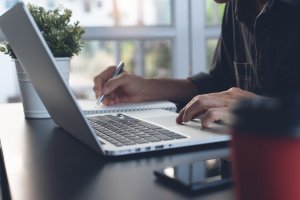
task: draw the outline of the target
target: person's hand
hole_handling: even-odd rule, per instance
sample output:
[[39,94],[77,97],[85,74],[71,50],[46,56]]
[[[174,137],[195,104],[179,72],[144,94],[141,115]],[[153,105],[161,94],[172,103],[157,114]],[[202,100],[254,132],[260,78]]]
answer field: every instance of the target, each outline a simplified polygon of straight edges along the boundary
[[175,102],[187,102],[193,97],[197,94],[197,90],[194,84],[188,79],[180,79],[158,78],[144,78],[125,72],[121,73],[118,77],[110,78],[116,67],[108,67],[108,68],[94,78],[94,90],[97,98],[104,93],[105,97],[103,103],[107,105],[113,105],[119,103],[148,101],[167,100]]
[[96,98],[103,94],[105,97],[103,103],[107,105],[113,105],[122,102],[136,102],[143,101],[145,96],[143,93],[146,87],[146,81],[144,78],[136,76],[125,71],[118,76],[113,78],[111,76],[116,68],[115,66],[111,66],[98,75],[94,79],[94,85],[93,89],[96,95]]
[[176,120],[177,123],[180,124],[191,120],[201,115],[201,123],[203,127],[207,127],[213,122],[221,120],[226,123],[230,117],[229,106],[238,100],[242,98],[252,97],[256,95],[251,92],[243,90],[239,88],[232,88],[223,92],[200,95],[194,97],[180,112]]

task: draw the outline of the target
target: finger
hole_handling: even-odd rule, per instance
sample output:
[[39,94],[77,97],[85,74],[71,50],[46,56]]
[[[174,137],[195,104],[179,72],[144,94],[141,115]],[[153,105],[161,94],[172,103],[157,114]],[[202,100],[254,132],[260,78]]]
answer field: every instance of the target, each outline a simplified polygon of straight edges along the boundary
[[110,66],[101,73],[94,78],[94,85],[93,89],[95,93],[97,98],[101,95],[102,95],[102,89],[104,84],[110,79],[112,74],[116,67],[114,66]]
[[233,87],[225,91],[218,93],[214,94],[216,95],[223,98],[238,99],[244,98],[246,97],[250,97],[256,94],[253,93],[248,91],[246,91],[236,87]]
[[101,94],[101,82],[102,82],[100,78],[98,76],[94,78],[94,83],[93,90],[95,93],[96,98],[98,98]]
[[231,100],[215,97],[201,96],[201,95],[196,98],[195,98],[191,104],[184,109],[184,112],[182,116],[182,120],[183,122],[187,122],[191,120],[197,116],[204,113],[209,109],[213,108],[226,107],[229,103]]
[[179,113],[177,117],[176,118],[176,123],[178,124],[182,124],[183,122],[182,118],[184,114],[184,110],[182,109]]
[[122,74],[116,77],[109,79],[104,86],[102,90],[102,92],[104,95],[111,94],[109,93],[113,92],[121,86],[124,85],[130,81],[130,78],[128,73],[127,72],[123,72]]
[[[176,119],[176,123],[179,124],[183,124],[181,123],[188,122],[183,120],[183,116],[184,116],[186,111],[185,110],[184,108],[183,111],[182,109]],[[203,113],[200,112],[195,114],[194,115],[191,119],[191,120],[196,118]]]
[[228,122],[230,118],[230,114],[229,109],[228,107],[222,107],[220,108],[212,108],[207,111],[202,117],[201,121],[201,125],[205,128],[209,127],[210,124],[216,121],[221,120],[225,122]]
[[102,103],[105,105],[109,105],[109,106],[117,104],[116,103],[116,99],[115,101],[116,96],[115,93],[112,93],[108,95],[105,95]]
[[[199,97],[200,96],[197,96],[195,97],[180,111],[178,117],[177,115],[176,121],[178,124],[182,124],[184,122],[188,122],[184,120],[184,116],[187,117],[185,116],[188,108],[190,108],[190,106],[196,102]],[[204,97],[208,95],[201,95],[202,97],[200,98],[205,98],[207,97]],[[199,113],[200,116],[201,112],[201,111],[196,112]],[[194,117],[196,115],[198,115],[194,113]]]
[[182,124],[183,123],[182,119],[186,108],[191,104],[193,100],[191,100],[185,107],[181,109],[176,119],[176,123],[178,124]]
[[220,95],[214,95],[218,93],[212,93],[210,94],[200,95],[193,98],[194,99],[188,103],[181,111],[175,121],[179,124],[184,123],[182,122],[187,122],[205,113],[208,109],[216,107],[226,107],[231,104],[234,100],[216,97]]
[[234,99],[232,98],[238,99],[244,96],[240,94],[238,94],[234,95],[233,93],[229,92],[227,91],[229,90],[226,91],[215,93],[206,94],[206,96],[211,97],[216,97],[226,99]]

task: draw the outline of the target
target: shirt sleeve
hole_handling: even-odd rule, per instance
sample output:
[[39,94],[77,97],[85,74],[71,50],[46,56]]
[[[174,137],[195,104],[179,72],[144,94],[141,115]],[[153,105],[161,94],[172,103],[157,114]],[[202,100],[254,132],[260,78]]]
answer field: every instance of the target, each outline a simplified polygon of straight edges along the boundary
[[225,6],[225,10],[222,25],[222,29],[214,55],[213,59],[212,66],[208,73],[199,73],[188,78],[195,84],[196,88],[197,87],[199,94],[203,94],[207,93],[218,92],[226,90],[232,87],[236,86],[234,73],[233,66],[233,54],[234,50],[233,43],[233,26],[232,22],[235,16],[234,14],[234,10],[230,2]]

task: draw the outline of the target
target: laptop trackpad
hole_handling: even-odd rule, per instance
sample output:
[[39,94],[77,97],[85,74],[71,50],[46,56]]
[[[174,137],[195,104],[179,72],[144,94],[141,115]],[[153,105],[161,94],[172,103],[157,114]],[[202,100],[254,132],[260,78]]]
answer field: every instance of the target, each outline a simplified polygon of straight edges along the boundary
[[[129,114],[130,116],[138,118],[163,127],[167,128],[167,129],[172,127],[175,128],[181,127],[183,125],[178,125],[176,122],[176,118],[178,115],[178,113],[176,113],[164,110],[147,110],[149,111],[134,112]],[[188,125],[191,127],[189,128],[194,128],[201,129],[201,125],[200,122],[195,122],[191,121],[184,125]]]

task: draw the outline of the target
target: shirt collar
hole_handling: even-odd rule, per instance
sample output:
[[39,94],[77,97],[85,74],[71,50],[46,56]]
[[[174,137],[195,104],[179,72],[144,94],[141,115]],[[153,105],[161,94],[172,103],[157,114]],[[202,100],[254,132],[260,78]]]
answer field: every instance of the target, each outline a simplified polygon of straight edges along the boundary
[[[257,15],[258,14],[256,8],[255,0],[236,0],[235,3],[236,4],[235,9],[235,15],[237,20],[247,25],[251,25],[250,26],[254,25]],[[262,12],[269,12],[272,8],[275,1],[293,1],[291,0],[268,0],[265,7]],[[296,0],[294,1],[299,1],[300,3],[300,0]]]
[[233,2],[237,5],[235,5],[235,15],[237,20],[247,25],[252,24],[254,23],[256,15],[256,6],[253,0],[237,0]]

